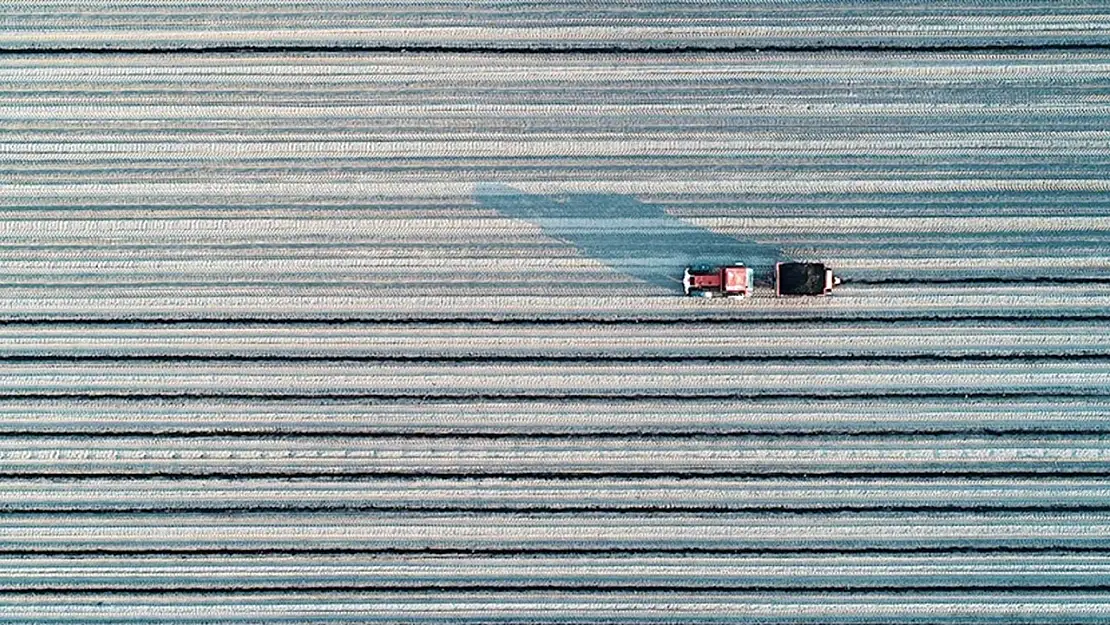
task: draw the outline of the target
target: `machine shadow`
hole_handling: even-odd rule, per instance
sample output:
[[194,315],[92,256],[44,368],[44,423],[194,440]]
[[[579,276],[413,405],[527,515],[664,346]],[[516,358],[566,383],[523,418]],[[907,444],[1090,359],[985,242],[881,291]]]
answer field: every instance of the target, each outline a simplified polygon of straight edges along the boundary
[[[528,194],[504,185],[481,184],[476,191],[476,199],[480,207],[493,209],[505,217],[527,221],[540,227],[544,234],[578,248],[585,256],[598,260],[616,271],[670,292],[682,293],[682,270],[689,265],[721,265],[741,262],[752,269],[757,283],[769,283],[775,263],[788,260],[779,247],[748,240],[741,240],[687,223],[667,213],[662,206],[644,203],[628,196],[615,194],[579,194],[552,196]],[[598,220],[606,220],[608,227],[598,228]]]

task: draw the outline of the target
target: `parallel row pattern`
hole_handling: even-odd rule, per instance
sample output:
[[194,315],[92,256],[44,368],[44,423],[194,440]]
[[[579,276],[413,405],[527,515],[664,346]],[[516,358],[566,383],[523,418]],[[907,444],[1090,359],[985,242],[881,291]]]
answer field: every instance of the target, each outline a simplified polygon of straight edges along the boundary
[[476,4],[463,0],[255,0],[250,2],[215,0],[11,0],[0,7],[0,47],[47,50],[70,48],[142,50],[147,49],[298,46],[333,46],[568,50],[581,49],[645,49],[666,51],[678,48],[815,48],[867,46],[915,48],[995,46],[1105,45],[1109,40],[1110,11],[1103,3],[1086,0],[998,0],[977,5],[951,1],[921,3],[910,0],[888,0],[879,7],[865,0],[718,0],[713,2],[677,0],[633,0],[600,4],[583,0],[551,2],[493,0]]
[[[568,54],[9,55],[0,58],[0,369],[0,623],[488,623],[1104,623],[1110,620],[1110,315],[1110,131],[1110,57],[1100,50],[1031,52]],[[377,42],[353,27],[419,44],[460,28],[448,45],[502,41],[505,31],[465,31],[500,22],[530,45],[566,25],[573,10],[511,7],[386,3],[429,28],[392,32],[360,3],[265,3],[230,11],[226,29],[201,40],[195,30],[226,3],[184,1],[166,8],[162,32],[152,31],[147,1],[80,18],[74,2],[17,3],[1,11],[0,46],[250,45],[276,14],[311,25],[276,42]],[[1052,10],[1033,2],[959,17],[899,1],[875,18],[853,2],[790,3],[804,17],[855,16],[861,30],[841,41],[918,45],[1023,38],[1048,44],[1097,42],[1098,6]],[[834,298],[803,301],[758,296],[744,303],[682,299],[676,280],[686,262],[735,258],[765,270],[778,258],[824,259],[846,279]],[[729,9],[697,9],[697,44],[809,43],[821,35],[774,3],[754,3],[759,19],[735,24]],[[572,30],[567,45],[668,41],[660,29],[692,24],[685,3],[627,4],[644,33]]]

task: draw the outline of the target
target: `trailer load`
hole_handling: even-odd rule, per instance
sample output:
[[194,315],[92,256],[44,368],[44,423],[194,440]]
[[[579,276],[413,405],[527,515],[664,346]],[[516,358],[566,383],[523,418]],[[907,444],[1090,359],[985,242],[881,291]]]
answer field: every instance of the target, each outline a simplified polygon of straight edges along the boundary
[[834,276],[832,270],[828,268],[822,263],[786,262],[776,263],[775,274],[776,296],[818,296],[829,295],[840,280]]

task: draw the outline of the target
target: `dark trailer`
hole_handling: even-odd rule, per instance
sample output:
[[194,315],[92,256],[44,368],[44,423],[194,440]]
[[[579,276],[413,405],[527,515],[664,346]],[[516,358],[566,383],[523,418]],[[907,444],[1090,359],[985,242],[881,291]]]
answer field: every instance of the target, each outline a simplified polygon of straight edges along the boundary
[[830,294],[834,286],[839,283],[839,279],[835,278],[831,270],[822,263],[783,262],[775,265],[776,296],[820,296]]

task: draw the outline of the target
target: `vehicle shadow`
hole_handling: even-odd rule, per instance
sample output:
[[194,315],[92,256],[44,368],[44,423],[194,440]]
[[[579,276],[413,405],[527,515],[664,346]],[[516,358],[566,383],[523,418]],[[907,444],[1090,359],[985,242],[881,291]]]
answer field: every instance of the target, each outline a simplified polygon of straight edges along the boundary
[[689,265],[720,265],[741,262],[753,269],[755,281],[760,284],[769,284],[775,263],[788,260],[777,246],[739,239],[690,224],[667,213],[662,206],[644,203],[632,197],[618,194],[577,194],[554,196],[528,194],[504,185],[480,184],[476,192],[476,199],[480,207],[493,209],[505,217],[527,221],[540,227],[544,234],[578,248],[586,256],[597,260],[619,272],[668,291],[682,293],[682,270]]

